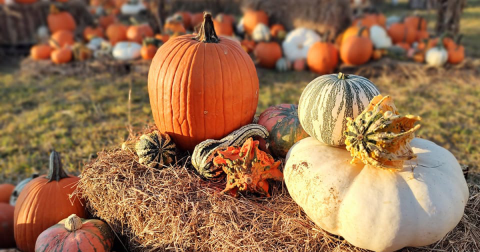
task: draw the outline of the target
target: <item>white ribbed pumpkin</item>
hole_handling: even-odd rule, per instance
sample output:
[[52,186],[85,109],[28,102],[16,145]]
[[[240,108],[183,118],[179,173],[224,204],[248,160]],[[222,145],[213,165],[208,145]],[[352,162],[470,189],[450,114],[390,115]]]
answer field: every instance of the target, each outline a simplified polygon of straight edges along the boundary
[[374,25],[370,27],[370,33],[369,31],[371,41],[374,45],[374,47],[378,49],[385,48],[392,46],[392,41],[390,37],[388,35],[384,28],[378,25]]
[[132,60],[140,57],[140,52],[142,47],[140,44],[133,42],[118,42],[114,47],[112,53],[112,54],[115,59],[122,60]]
[[430,49],[426,52],[425,59],[426,63],[431,66],[441,67],[442,66],[447,62],[448,58],[448,53],[442,44],[441,46],[436,46]]
[[352,159],[347,149],[328,146],[310,137],[300,141],[292,147],[287,155],[284,176],[285,182],[290,195],[295,201],[316,224],[328,232],[342,236],[350,243],[361,248],[377,251],[393,251],[408,246],[423,246],[431,244],[441,239],[458,224],[462,217],[469,193],[461,168],[454,156],[447,150],[429,141],[417,138],[413,139],[410,143],[417,158],[404,162],[403,170],[395,171],[360,164],[353,165],[348,162]]
[[269,27],[262,23],[259,23],[254,29],[252,33],[252,39],[256,42],[266,42],[270,41],[271,36]]
[[290,31],[287,35],[285,39],[282,44],[283,51],[287,59],[293,62],[298,59],[306,59],[309,50],[312,45],[316,42],[322,41],[321,40],[320,36],[314,31],[310,29],[304,28],[297,28],[297,29]]
[[362,112],[368,105],[371,99],[381,93],[374,84],[364,77],[353,75],[345,75],[340,73],[336,74],[323,75],[315,79],[307,85],[302,94],[299,101],[298,114],[301,125],[308,134],[313,137],[324,143],[335,146],[340,146],[345,145],[343,133],[346,129],[346,117],[354,118]]

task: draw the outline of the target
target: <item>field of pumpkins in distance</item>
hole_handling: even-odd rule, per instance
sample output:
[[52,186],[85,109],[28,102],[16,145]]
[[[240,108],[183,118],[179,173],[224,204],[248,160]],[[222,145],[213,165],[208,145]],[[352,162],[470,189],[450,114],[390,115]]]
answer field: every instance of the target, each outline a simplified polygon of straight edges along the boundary
[[[323,32],[296,24],[280,23],[272,11],[244,7],[233,13],[218,11],[193,12],[186,9],[171,9],[174,1],[167,1],[166,17],[152,15],[161,0],[89,0],[85,8],[94,25],[87,25],[69,10],[69,0],[55,0],[48,4],[48,14],[34,36],[37,42],[22,53],[7,52],[4,60],[0,59],[0,241],[0,252],[67,251],[350,251],[480,251],[477,235],[480,231],[480,129],[480,45],[480,0],[463,0],[459,13],[447,12],[445,19],[460,14],[453,32],[441,32],[437,17],[442,9],[412,10],[406,3],[419,1],[350,1],[351,20],[342,30],[328,29]],[[40,4],[33,0],[0,0],[0,20],[15,5]],[[108,63],[124,66],[121,73],[109,68],[93,74],[87,69]],[[140,65],[148,66],[148,71],[138,70]],[[58,69],[77,69],[74,73]]]

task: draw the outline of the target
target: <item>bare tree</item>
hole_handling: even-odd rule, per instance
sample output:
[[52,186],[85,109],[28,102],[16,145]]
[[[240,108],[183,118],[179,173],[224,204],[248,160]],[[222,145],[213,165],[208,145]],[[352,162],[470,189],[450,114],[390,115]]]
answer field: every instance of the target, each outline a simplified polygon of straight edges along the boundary
[[457,35],[459,31],[460,25],[460,21],[463,9],[466,5],[466,0],[438,0],[438,13],[436,27],[436,33],[439,35],[446,32],[452,35]]

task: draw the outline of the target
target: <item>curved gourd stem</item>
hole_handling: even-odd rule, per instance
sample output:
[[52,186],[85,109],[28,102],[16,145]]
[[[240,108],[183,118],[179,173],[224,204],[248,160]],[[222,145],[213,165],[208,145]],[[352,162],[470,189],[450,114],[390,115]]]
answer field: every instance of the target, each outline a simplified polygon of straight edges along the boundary
[[343,80],[348,79],[348,75],[341,72],[339,72],[337,76],[337,78]]
[[358,37],[362,37],[362,35],[363,31],[367,28],[364,26],[362,26],[359,31],[357,35]]
[[220,40],[217,35],[215,31],[211,13],[207,12],[204,12],[204,20],[198,32],[198,34],[195,38],[196,41],[207,43],[218,43]]
[[61,161],[59,153],[53,150],[50,156],[49,169],[48,176],[47,174],[46,179],[48,179],[48,182],[57,181],[57,182],[64,178],[68,178],[69,177],[67,173],[63,170]]

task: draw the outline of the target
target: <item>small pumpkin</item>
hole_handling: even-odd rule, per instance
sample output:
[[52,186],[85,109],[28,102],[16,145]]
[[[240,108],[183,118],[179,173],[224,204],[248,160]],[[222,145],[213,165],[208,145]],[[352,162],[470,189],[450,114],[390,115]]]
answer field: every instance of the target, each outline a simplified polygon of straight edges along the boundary
[[[175,12],[174,16],[178,15],[181,16],[182,24],[183,22],[183,27],[186,29],[191,29],[192,27],[192,14],[190,12],[186,11]],[[200,22],[200,24],[203,19],[203,15],[202,13],[202,18]]]
[[271,37],[270,33],[270,29],[265,24],[261,23],[259,23],[255,28],[253,31],[252,35],[252,39],[256,42],[266,42],[270,41]]
[[165,43],[169,40],[170,36],[167,34],[156,34],[155,37],[155,39],[159,40],[163,43]]
[[340,73],[320,76],[309,83],[302,93],[299,102],[298,113],[300,122],[304,130],[311,136],[326,144],[336,146],[343,146],[345,141],[343,133],[346,129],[346,125],[347,117],[355,118],[358,115],[368,106],[370,100],[381,93],[370,80],[360,76]]
[[136,144],[135,147],[136,152],[139,157],[139,163],[156,168],[162,168],[171,164],[175,160],[176,150],[176,146],[168,134],[162,134],[157,131],[152,132],[147,134],[142,135]]
[[378,60],[382,58],[383,54],[383,50],[379,49],[375,49],[374,51],[373,49],[372,55],[372,59],[374,60]]
[[338,63],[338,51],[334,44],[327,42],[325,38],[322,42],[317,42],[312,45],[308,53],[307,58],[307,64],[310,70],[316,73],[321,74],[328,74],[333,72],[336,67]]
[[232,36],[234,35],[233,30],[233,24],[229,18],[227,18],[227,16],[223,14],[220,14],[216,16],[216,17],[213,21],[215,29],[215,30],[217,33],[217,35],[224,36]]
[[98,19],[98,20],[99,25],[104,29],[102,30],[107,30],[109,26],[115,23],[116,23],[117,20],[115,15],[113,14],[109,14],[111,15],[101,15]]
[[297,28],[297,29],[290,31],[287,35],[285,39],[282,43],[282,47],[286,58],[292,62],[298,59],[306,59],[308,55],[308,52],[311,46],[315,43],[321,41],[321,37],[314,31],[306,28]]
[[[341,41],[339,45],[341,46],[346,39],[350,37],[354,37],[359,35],[360,33],[361,35],[361,36],[369,38],[370,37],[369,30],[359,24],[355,25],[353,25],[347,28],[342,34],[342,35],[340,39]],[[359,31],[362,30],[361,32]]]
[[268,130],[269,134],[265,145],[265,140],[260,139],[260,145],[262,150],[267,150],[275,157],[285,158],[288,151],[294,144],[300,140],[309,136],[303,129],[299,121],[298,114],[298,106],[294,104],[282,104],[270,107],[260,114],[258,124],[263,126]]
[[192,164],[202,178],[217,180],[223,178],[225,175],[221,168],[213,166],[212,162],[216,151],[222,149],[226,148],[229,146],[240,146],[244,144],[247,139],[252,137],[266,139],[269,135],[268,130],[264,126],[257,124],[248,124],[233,132],[220,140],[208,139],[198,144],[195,148],[192,155]]
[[290,71],[289,70],[291,69],[291,65],[290,61],[289,61],[285,58],[282,58],[278,59],[275,65],[276,70],[280,72]]
[[260,23],[261,23],[267,26],[269,25],[268,16],[264,11],[260,10],[256,11],[250,9],[245,11],[243,18],[243,26],[247,34],[252,34],[256,26]]
[[439,39],[436,46],[427,50],[425,56],[425,60],[427,64],[431,66],[440,67],[444,65],[448,60],[448,52],[443,45],[442,40],[443,39]]
[[253,49],[254,51],[256,45],[255,41],[247,39],[245,39],[241,41],[241,45],[244,50],[248,53],[253,52]]
[[286,35],[286,31],[283,25],[279,24],[273,24],[270,28],[270,33],[272,37],[277,39],[281,41],[282,40],[284,40]]
[[102,28],[99,26],[94,27],[92,26],[86,26],[83,32],[83,36],[85,41],[90,41],[92,38],[97,37],[102,38],[104,37],[104,33]]
[[427,29],[427,23],[426,19],[420,16],[416,15],[414,16],[409,16],[404,19],[404,24],[412,29],[420,31],[426,31]]
[[74,38],[74,34],[70,31],[66,30],[61,30],[52,34],[51,38],[49,43],[51,47],[55,48],[58,47],[62,47],[70,45],[70,46],[74,44],[75,42]]
[[0,202],[0,249],[7,248],[14,248],[15,246],[14,231],[14,207],[9,204],[4,202]]
[[141,49],[143,47],[139,44],[134,42],[119,42],[113,47],[112,54],[115,59],[122,60],[133,60],[139,58],[141,55]]
[[47,18],[47,21],[49,29],[52,34],[59,31],[64,30],[74,32],[76,28],[76,24],[75,20],[72,15],[68,12],[64,11],[60,11],[54,4],[50,4],[50,12]]
[[73,58],[73,54],[71,49],[67,47],[62,47],[64,48],[57,48],[52,51],[51,55],[51,59],[53,63],[58,64],[62,64],[70,62]]
[[266,68],[274,68],[276,63],[282,56],[282,52],[281,48],[278,43],[274,42],[261,42],[256,45],[254,50],[254,54],[260,66]]
[[50,59],[51,53],[53,49],[52,50],[51,46],[44,44],[39,44],[41,45],[36,45],[31,48],[30,51],[30,55],[32,59],[37,60],[41,60]]
[[8,203],[11,195],[14,190],[15,186],[11,184],[0,184],[0,202]]
[[154,33],[151,27],[147,24],[140,24],[138,25],[133,25],[128,28],[126,34],[127,39],[131,42],[142,43],[143,40],[148,37],[153,37]]
[[56,224],[50,227],[41,233],[35,243],[35,251],[76,251],[80,252],[85,251],[108,252],[112,250],[114,239],[114,235],[109,226],[101,220],[91,219],[83,219],[74,214],[62,220]]
[[350,65],[360,65],[368,62],[371,57],[373,49],[373,44],[369,38],[361,36],[362,32],[365,28],[361,28],[356,36],[352,36],[347,38],[343,40],[340,50],[340,56],[343,62]]
[[462,36],[463,35],[459,35],[459,37],[458,37],[454,47],[448,48],[448,62],[451,64],[458,64],[462,62],[464,60],[465,56],[464,50],[464,46],[460,44]]
[[70,176],[63,170],[59,154],[53,150],[50,156],[50,162],[48,174],[34,179],[28,183],[20,194],[15,207],[14,220],[14,232],[16,244],[19,249],[26,252],[33,252],[35,248],[35,242],[37,238],[44,230],[72,214],[82,217],[86,217],[85,203],[78,199],[70,199],[69,195],[75,191],[79,178],[74,176]]
[[170,35],[177,34],[185,34],[186,32],[186,30],[184,26],[183,27],[183,22],[181,18],[181,16],[174,16],[167,19],[165,24],[164,27],[164,32]]
[[16,185],[11,195],[9,203],[11,204],[9,205],[15,206],[19,195],[26,185],[32,180],[38,177],[39,175],[36,173],[35,173],[30,176],[30,177],[23,180]]
[[85,44],[77,42],[73,45],[71,50],[72,50],[74,60],[77,61],[83,61],[87,60],[91,58],[93,53],[92,52]]
[[116,23],[109,25],[106,31],[106,35],[110,42],[114,45],[119,42],[128,40],[127,39],[127,33],[128,27],[120,23]]
[[304,71],[306,67],[306,60],[304,59],[298,59],[294,61],[293,62],[293,67],[292,67],[294,71],[296,71],[301,72],[299,71]]

